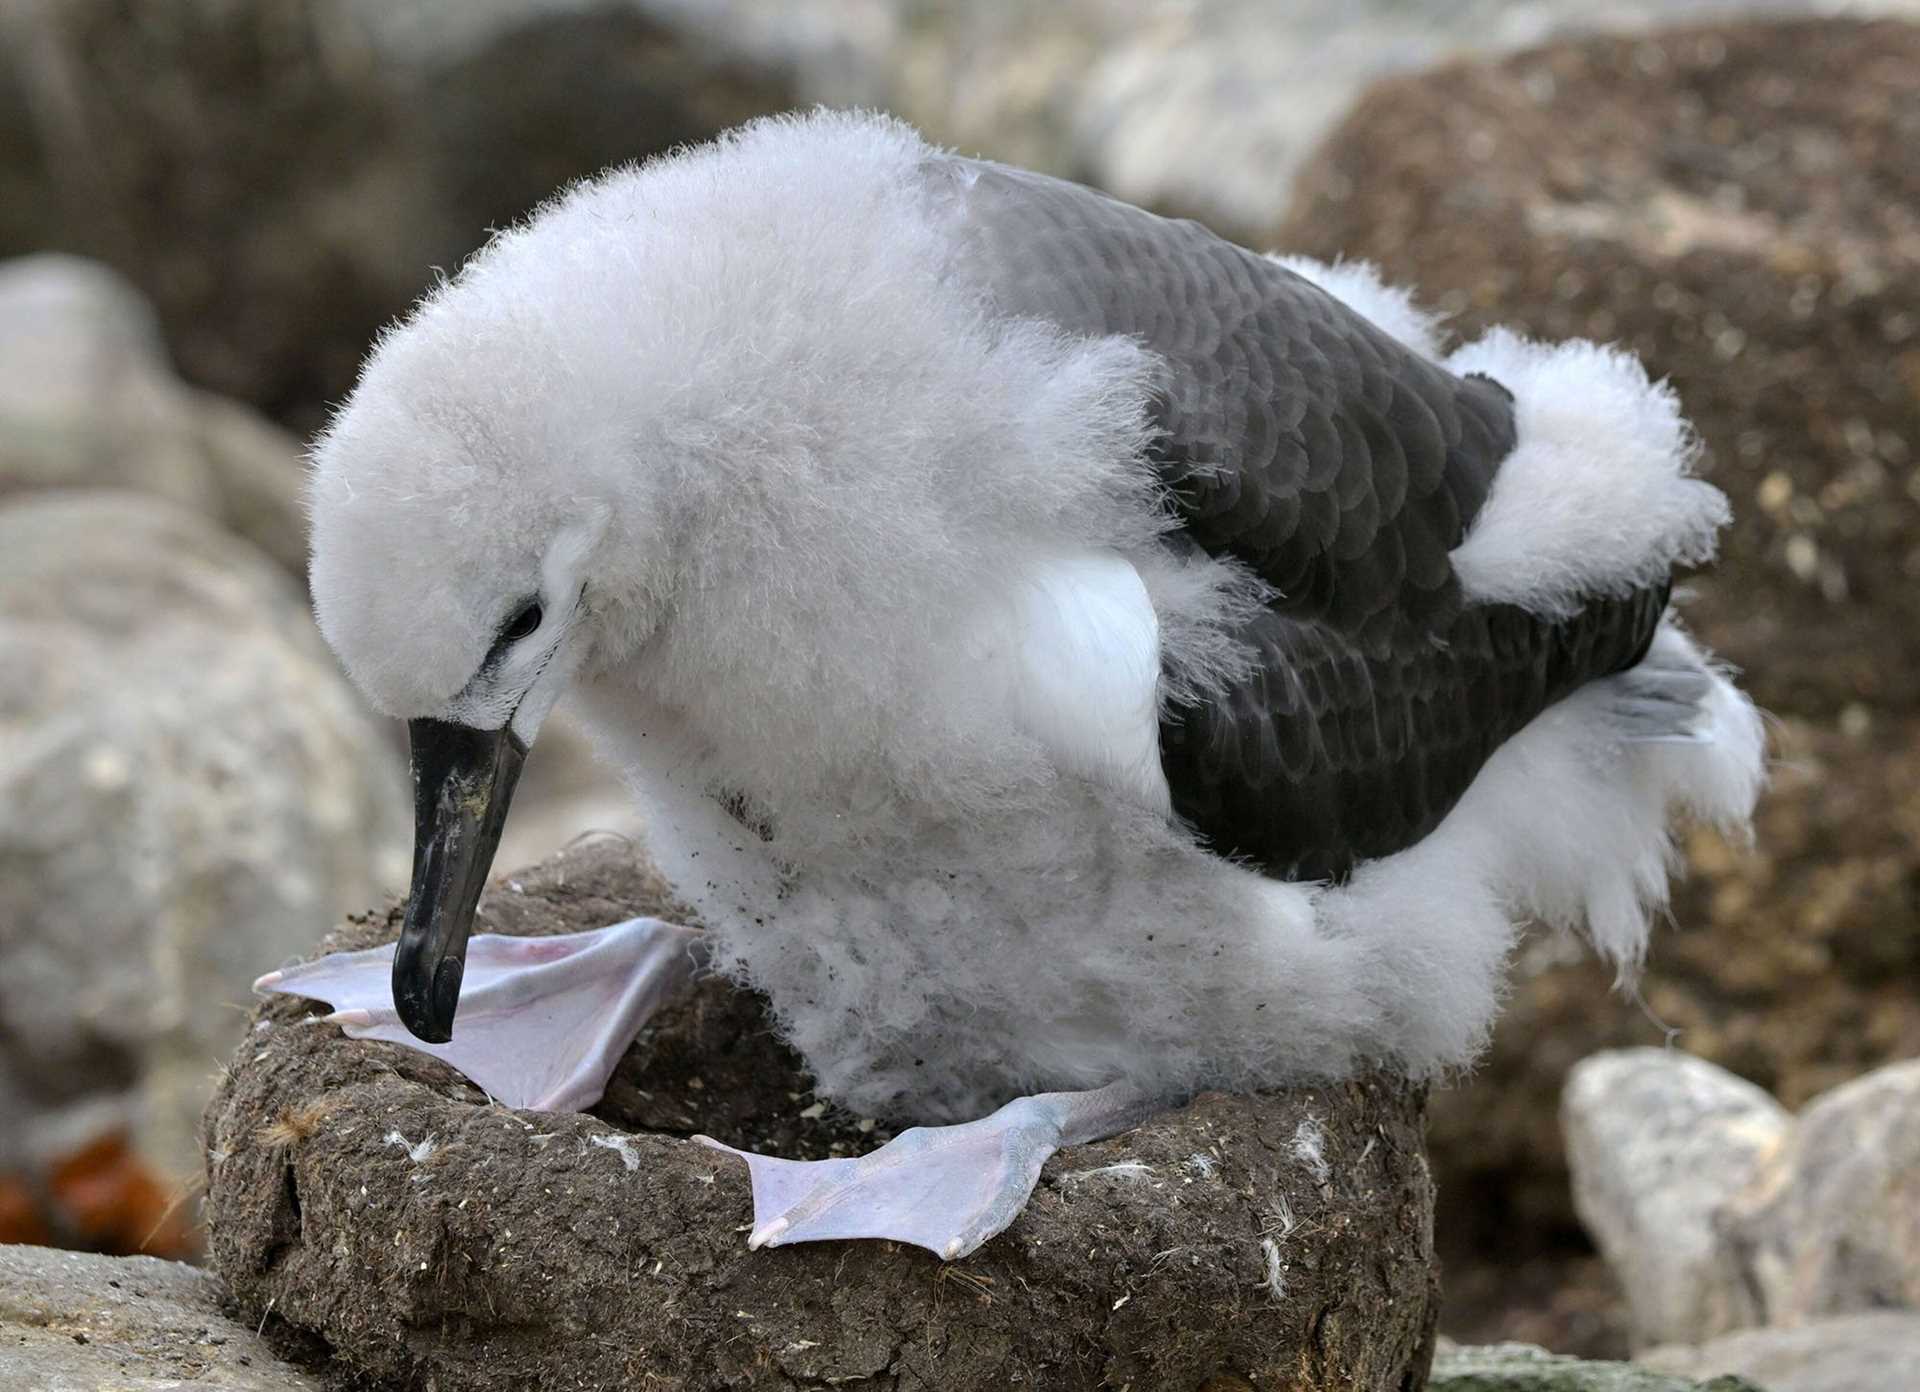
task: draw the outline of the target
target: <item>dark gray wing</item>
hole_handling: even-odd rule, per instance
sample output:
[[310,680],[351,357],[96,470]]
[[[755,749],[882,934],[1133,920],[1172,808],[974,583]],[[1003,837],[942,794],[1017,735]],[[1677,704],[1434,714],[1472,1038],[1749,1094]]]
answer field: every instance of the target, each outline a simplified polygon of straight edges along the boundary
[[933,197],[946,200],[960,244],[960,269],[1004,315],[1047,319],[1074,333],[1131,335],[1156,352],[1167,367],[1156,402],[1156,459],[1183,527],[1169,542],[1239,559],[1273,586],[1277,596],[1241,635],[1255,659],[1246,679],[1214,700],[1168,710],[1161,724],[1162,759],[1177,811],[1218,848],[1287,878],[1341,877],[1359,860],[1393,853],[1426,835],[1458,800],[1491,753],[1548,705],[1594,677],[1629,665],[1645,651],[1666,599],[1664,587],[1620,600],[1598,598],[1568,620],[1553,622],[1511,606],[1467,605],[1450,562],[1516,438],[1510,394],[1489,378],[1457,376],[1415,353],[1304,279],[1187,221],[1166,220],[1071,183],[983,162],[940,156],[925,169]]
[[1458,594],[1450,559],[1514,440],[1511,398],[1488,378],[1456,376],[1416,354],[1309,281],[1190,222],[1163,219],[1073,183],[987,163],[944,157],[931,167],[956,205],[965,266],[1003,313],[1047,319],[1073,332],[1135,336],[1171,368],[1155,408],[1161,430],[1159,462],[1192,537],[1210,552],[1235,554],[1276,588],[1281,611],[1355,631],[1374,620],[1443,612]]
[[1631,666],[1644,655],[1668,597],[1663,585],[1624,599],[1602,598],[1557,623],[1510,605],[1466,605],[1433,641],[1391,641],[1369,646],[1318,621],[1298,621],[1273,612],[1256,617],[1241,635],[1254,651],[1252,672],[1215,702],[1171,709],[1161,720],[1162,758],[1177,812],[1221,850],[1287,879],[1342,879],[1362,860],[1388,855],[1420,840],[1438,825],[1495,750],[1542,710],[1597,676]]

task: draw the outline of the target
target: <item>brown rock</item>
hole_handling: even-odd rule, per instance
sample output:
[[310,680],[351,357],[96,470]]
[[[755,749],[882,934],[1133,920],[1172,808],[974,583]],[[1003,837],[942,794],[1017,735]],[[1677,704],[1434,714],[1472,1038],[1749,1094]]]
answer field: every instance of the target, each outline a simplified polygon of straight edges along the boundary
[[[1380,1078],[1256,1097],[1204,1095],[1118,1139],[1060,1153],[1049,1165],[1025,1215],[971,1258],[949,1266],[895,1243],[814,1244],[754,1253],[744,1245],[751,1200],[743,1166],[683,1139],[694,1131],[796,1158],[867,1149],[887,1135],[844,1115],[812,1116],[799,1062],[773,1039],[758,1001],[711,980],[655,1023],[625,1058],[604,1102],[590,1115],[533,1114],[498,1108],[439,1062],[393,1045],[349,1041],[317,1018],[325,1008],[279,997],[264,1005],[206,1117],[210,1254],[249,1318],[323,1338],[348,1374],[385,1388],[792,1388],[844,1381],[885,1388],[1133,1388],[1401,1389],[1421,1384],[1431,1352],[1434,1285],[1419,1091]],[[580,929],[665,907],[663,885],[619,848],[570,851],[496,889],[481,906],[486,929],[537,934]],[[1294,1130],[1311,1115],[1326,1133],[1331,1173],[1319,1179],[1290,1154]],[[350,922],[324,946],[356,949],[394,936],[398,911]]]
[[[1754,854],[1695,837],[1673,932],[1657,939],[1643,990],[1651,1015],[1680,1030],[1688,1048],[1764,1085],[1790,1106],[1887,1058],[1920,1053],[1920,653],[1920,163],[1920,26],[1811,21],[1744,25],[1556,45],[1496,63],[1458,65],[1377,85],[1307,169],[1279,241],[1290,251],[1369,258],[1452,313],[1463,336],[1502,322],[1548,337],[1582,335],[1621,342],[1674,382],[1707,447],[1701,470],[1731,495],[1736,515],[1717,567],[1693,580],[1688,619],[1778,717],[1775,781],[1763,802]],[[1554,1104],[1568,1066],[1597,1047],[1660,1041],[1657,1021],[1610,991],[1606,972],[1547,942],[1522,954],[1517,992],[1477,1082],[1435,1099],[1433,1145],[1454,1233],[1468,1251],[1523,1233],[1574,1242]]]
[[1503,322],[1549,338],[1584,336],[1621,343],[1673,380],[1708,449],[1701,471],[1731,494],[1736,518],[1689,614],[1694,624],[1746,671],[1747,684],[1766,707],[1833,721],[1849,706],[1912,715],[1920,706],[1910,675],[1920,666],[1920,439],[1915,438],[1920,379],[1920,167],[1910,156],[1920,123],[1920,25],[1817,22],[1745,25],[1553,46],[1490,65],[1463,64],[1376,85],[1303,175],[1280,240],[1289,250],[1366,257],[1452,314],[1463,337]]
[[430,160],[405,96],[389,83],[353,23],[325,0],[270,0],[243,5],[197,0],[145,11],[137,24],[118,0],[31,0],[0,19],[0,64],[12,65],[32,116],[26,131],[49,178],[46,226],[29,246],[73,251],[105,261],[133,281],[157,307],[172,355],[187,379],[310,427],[301,407],[345,392],[371,332],[427,286],[432,264],[451,265],[477,235],[462,239],[435,200]]

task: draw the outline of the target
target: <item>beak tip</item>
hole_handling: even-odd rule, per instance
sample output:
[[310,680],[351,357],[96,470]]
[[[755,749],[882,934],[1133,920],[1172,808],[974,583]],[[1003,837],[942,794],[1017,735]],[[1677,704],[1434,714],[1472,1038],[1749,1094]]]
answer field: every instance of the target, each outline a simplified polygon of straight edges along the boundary
[[442,959],[433,974],[429,1012],[436,1030],[443,1032],[443,1038],[431,1042],[447,1042],[451,1037],[452,1025],[457,1011],[464,970],[464,959],[459,956],[451,955]]
[[396,999],[396,1013],[410,1034],[425,1043],[440,1045],[451,1041],[452,1012],[441,1013],[419,997]]
[[[448,958],[437,965],[429,982],[421,983],[424,964],[417,949],[403,939],[396,958],[393,986],[394,1011],[410,1034],[425,1043],[442,1044],[449,1042],[458,1001],[460,962]],[[443,984],[451,976],[453,991],[445,990]],[[454,969],[450,975],[447,969],[450,964]]]

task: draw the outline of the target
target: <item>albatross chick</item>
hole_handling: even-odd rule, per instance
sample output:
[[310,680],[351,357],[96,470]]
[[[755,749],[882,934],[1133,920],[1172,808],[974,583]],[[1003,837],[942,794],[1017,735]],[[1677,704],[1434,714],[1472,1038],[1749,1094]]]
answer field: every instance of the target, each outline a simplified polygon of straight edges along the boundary
[[[1446,353],[1431,321],[1365,269],[1269,259],[1066,182],[941,152],[885,118],[823,114],[756,123],[714,144],[581,184],[490,244],[382,338],[314,454],[312,587],[322,630],[370,701],[410,724],[418,814],[412,896],[398,949],[320,960],[261,984],[330,1001],[347,1032],[426,1047],[512,1105],[587,1107],[646,1016],[702,962],[764,992],[829,1099],[924,1123],[863,1158],[802,1163],[752,1156],[756,1245],[872,1235],[961,1256],[1013,1221],[1052,1149],[1114,1132],[1181,1094],[1328,1079],[1380,1062],[1421,1077],[1469,1064],[1487,1037],[1518,920],[1575,930],[1630,974],[1664,899],[1676,817],[1743,824],[1762,776],[1757,714],[1671,618],[1670,575],[1710,557],[1726,500],[1690,472],[1696,449],[1672,396],[1627,355],[1587,343],[1543,346],[1500,332]],[[635,789],[654,855],[700,929],[643,919],[556,941],[467,936],[522,758],[563,696]]]

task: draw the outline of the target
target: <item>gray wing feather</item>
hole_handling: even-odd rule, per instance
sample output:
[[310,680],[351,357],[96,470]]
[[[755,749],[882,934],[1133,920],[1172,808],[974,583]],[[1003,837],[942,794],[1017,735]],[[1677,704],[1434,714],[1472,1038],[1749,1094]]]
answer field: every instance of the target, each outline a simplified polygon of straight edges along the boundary
[[1157,459],[1192,539],[1212,553],[1231,552],[1276,588],[1280,611],[1357,631],[1374,621],[1443,614],[1459,594],[1449,554],[1460,543],[1514,437],[1511,400],[1487,378],[1458,377],[1420,356],[1303,278],[1190,222],[1163,219],[1075,184],[989,163],[944,157],[929,167],[936,191],[951,199],[965,268],[1004,314],[1045,318],[1073,332],[1134,336],[1162,358],[1169,370],[1155,407],[1161,432]]
[[1161,755],[1176,811],[1217,848],[1285,878],[1340,878],[1362,859],[1394,853],[1431,832],[1496,749],[1544,708],[1595,677],[1633,665],[1645,652],[1666,601],[1664,584],[1624,598],[1601,598],[1557,623],[1513,607],[1467,604],[1450,561],[1516,439],[1511,396],[1489,378],[1455,376],[1400,343],[1303,278],[1190,222],[1163,219],[1074,184],[985,162],[941,155],[925,166],[929,190],[952,217],[961,270],[1003,315],[1046,319],[1073,333],[1130,335],[1155,352],[1167,369],[1154,405],[1160,432],[1155,457],[1182,527],[1169,541],[1239,560],[1272,585],[1276,596],[1239,636],[1252,660],[1245,680],[1203,702],[1168,709],[1161,722]]

